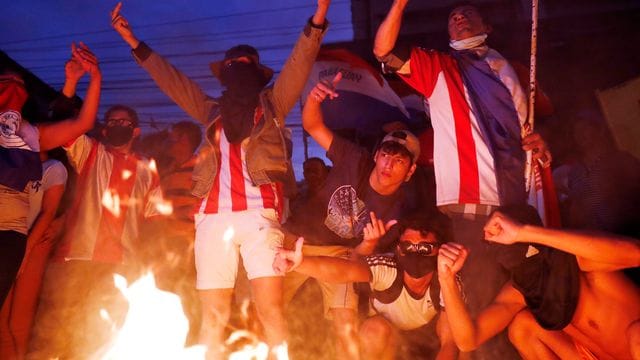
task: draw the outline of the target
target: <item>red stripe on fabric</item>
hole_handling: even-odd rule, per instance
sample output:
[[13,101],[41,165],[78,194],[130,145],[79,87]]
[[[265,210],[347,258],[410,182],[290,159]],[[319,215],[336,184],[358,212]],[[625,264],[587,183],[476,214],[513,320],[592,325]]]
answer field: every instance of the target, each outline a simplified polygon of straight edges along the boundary
[[263,202],[263,209],[275,209],[280,219],[283,211],[283,184],[279,182],[276,183],[268,184],[264,184],[259,186],[260,191]]
[[438,77],[442,70],[442,61],[446,61],[446,57],[441,55],[436,51],[413,48],[410,59],[410,69],[419,69],[407,75],[399,74],[400,78],[427,98],[431,97],[437,81]]
[[[69,228],[72,221],[78,220],[80,202],[82,201],[82,194],[88,185],[89,172],[93,169],[96,161],[99,144],[97,140],[93,139],[90,139],[92,145],[88,156],[81,171],[78,175],[75,188],[73,202],[65,218],[65,228]],[[57,262],[62,262],[69,255],[71,248],[71,244],[65,235],[62,240],[55,250],[52,256],[52,261]]]
[[[121,240],[125,224],[129,201],[133,201],[132,196],[132,191],[134,187],[137,174],[137,158],[133,156],[124,157],[119,154],[112,153],[113,157],[113,165],[107,190],[114,193],[113,197],[118,196],[120,200],[119,214],[115,214],[103,205],[96,243],[94,249],[93,259],[97,261],[112,262],[121,262],[123,258],[123,246]],[[124,172],[129,172],[130,176],[123,176]]]
[[464,95],[465,91],[462,79],[458,70],[458,68],[453,59],[449,59],[452,63],[448,69],[455,69],[455,71],[449,71],[449,76],[445,76],[454,119],[457,147],[459,162],[460,181],[459,198],[459,203],[479,203],[480,184],[478,163],[475,142],[472,135],[472,131],[469,105]]
[[545,226],[553,228],[559,228],[562,226],[560,212],[559,202],[552,174],[551,167],[539,169],[542,167],[537,166],[539,171],[541,171],[542,188],[543,194],[546,218],[547,222]]
[[208,197],[202,201],[206,201],[206,205],[203,213],[209,214],[213,214],[218,213],[219,209],[220,185],[221,160],[220,157],[221,152],[220,149],[220,140],[219,140],[221,128],[220,121],[216,125],[215,136],[214,134],[215,141],[217,148],[213,151],[217,151],[218,156],[218,160],[216,166],[217,169],[215,178],[209,193]]
[[231,193],[232,211],[240,211],[247,210],[247,200],[246,196],[244,178],[241,154],[241,143],[229,144],[229,163],[231,182]]

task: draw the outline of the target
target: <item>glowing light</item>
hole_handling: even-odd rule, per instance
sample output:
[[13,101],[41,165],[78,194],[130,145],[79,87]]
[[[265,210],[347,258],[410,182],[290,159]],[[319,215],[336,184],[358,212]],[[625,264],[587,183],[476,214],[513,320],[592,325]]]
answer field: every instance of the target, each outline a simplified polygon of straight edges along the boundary
[[286,342],[284,342],[280,345],[276,346],[270,350],[268,345],[265,343],[260,341],[255,334],[245,330],[236,330],[230,334],[229,338],[225,342],[226,346],[231,347],[237,342],[245,341],[249,340],[249,343],[241,347],[241,349],[230,354],[228,358],[230,360],[268,360],[270,352],[274,354],[276,360],[288,360],[288,346]]
[[229,360],[244,360],[248,359],[265,360],[267,359],[269,352],[268,346],[264,343],[259,343],[256,345],[248,345],[244,346],[241,350],[234,352],[229,355]]
[[122,171],[122,179],[125,180],[129,179],[133,174],[132,171],[126,169]]
[[110,212],[116,217],[119,217],[121,212],[120,204],[120,200],[119,196],[116,191],[111,189],[107,189],[104,193],[102,199],[102,205]]
[[204,359],[205,353],[205,346],[184,347],[189,327],[188,321],[183,311],[180,299],[177,295],[157,289],[153,275],[149,273],[136,281],[128,287],[125,279],[117,274],[114,278],[116,286],[123,294],[129,302],[129,308],[125,322],[102,359],[106,360],[127,359]]
[[171,202],[169,201],[159,201],[154,205],[156,206],[156,210],[162,215],[171,215],[173,212],[173,207]]
[[151,159],[148,165],[149,169],[155,173],[157,173],[157,165],[154,159]]

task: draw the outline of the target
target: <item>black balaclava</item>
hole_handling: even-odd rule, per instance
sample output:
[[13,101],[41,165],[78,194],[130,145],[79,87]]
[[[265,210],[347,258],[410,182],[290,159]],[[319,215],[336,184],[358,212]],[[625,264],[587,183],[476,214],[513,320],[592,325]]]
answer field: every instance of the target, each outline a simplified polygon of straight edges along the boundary
[[221,72],[220,77],[221,82],[226,88],[221,99],[221,107],[222,123],[225,134],[230,143],[237,143],[249,136],[254,124],[254,117],[255,109],[258,104],[259,96],[260,92],[266,84],[264,76],[255,63],[247,63],[235,61],[224,67]]

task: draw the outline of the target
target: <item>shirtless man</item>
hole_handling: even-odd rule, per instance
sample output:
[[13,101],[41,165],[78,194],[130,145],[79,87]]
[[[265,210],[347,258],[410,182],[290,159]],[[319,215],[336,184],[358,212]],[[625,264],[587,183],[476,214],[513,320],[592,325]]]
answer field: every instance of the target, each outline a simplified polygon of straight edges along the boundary
[[[640,290],[618,270],[640,266],[640,241],[628,238],[554,230],[519,223],[500,212],[495,212],[484,228],[485,238],[495,244],[497,259],[512,272],[512,280],[506,284],[493,301],[474,320],[470,317],[454,280],[456,274],[462,267],[468,254],[466,248],[453,243],[443,245],[440,249],[438,272],[450,326],[456,343],[463,352],[476,348],[509,325],[509,338],[525,359],[549,358],[574,359],[637,359],[639,331],[637,323],[640,318]],[[573,282],[569,275],[572,265],[577,268]],[[565,303],[560,302],[557,294],[563,292]]]

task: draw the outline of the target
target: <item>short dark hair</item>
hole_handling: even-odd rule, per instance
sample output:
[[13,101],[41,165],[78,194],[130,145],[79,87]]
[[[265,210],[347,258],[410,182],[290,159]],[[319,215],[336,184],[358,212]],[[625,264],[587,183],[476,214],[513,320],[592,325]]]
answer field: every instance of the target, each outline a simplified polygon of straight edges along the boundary
[[128,106],[120,104],[118,104],[111,106],[105,113],[104,118],[105,122],[109,118],[112,113],[116,111],[126,111],[131,120],[134,127],[135,128],[139,127],[139,120],[137,112],[132,108]]
[[404,219],[400,220],[398,224],[401,236],[407,229],[419,231],[421,235],[425,235],[430,232],[434,233],[438,243],[447,243],[453,239],[453,230],[451,221],[448,216],[438,212],[427,214],[422,213],[411,215]]
[[387,141],[380,144],[377,151],[383,151],[388,154],[393,155],[400,155],[409,159],[413,164],[416,159],[413,159],[413,156],[406,147],[401,144],[397,142],[391,141]]
[[200,126],[190,121],[180,121],[172,126],[172,131],[177,131],[187,136],[189,142],[191,146],[191,151],[194,152],[200,145],[202,141],[202,131]]

